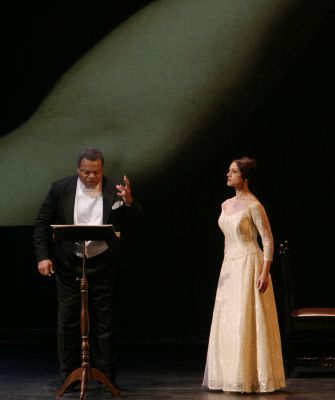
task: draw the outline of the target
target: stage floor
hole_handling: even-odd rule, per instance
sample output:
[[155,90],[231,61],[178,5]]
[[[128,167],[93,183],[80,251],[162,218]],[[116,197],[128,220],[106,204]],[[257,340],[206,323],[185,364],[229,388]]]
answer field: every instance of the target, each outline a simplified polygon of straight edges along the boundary
[[[202,389],[201,384],[204,365],[205,353],[204,346],[191,344],[132,344],[122,343],[120,346],[119,369],[117,382],[122,392],[121,397],[126,400],[217,400],[240,399],[275,400],[335,400],[335,378],[333,374],[306,374],[302,377],[287,378],[287,386],[284,390],[268,394],[235,394],[219,392],[209,392]],[[0,348],[1,352],[0,365],[0,399],[17,400],[43,400],[56,398],[55,393],[60,384],[56,353],[54,347],[35,343],[1,343]],[[95,382],[90,382],[86,394],[86,399],[109,399],[113,398],[112,394],[101,390]],[[79,399],[79,392],[63,394],[62,399]]]

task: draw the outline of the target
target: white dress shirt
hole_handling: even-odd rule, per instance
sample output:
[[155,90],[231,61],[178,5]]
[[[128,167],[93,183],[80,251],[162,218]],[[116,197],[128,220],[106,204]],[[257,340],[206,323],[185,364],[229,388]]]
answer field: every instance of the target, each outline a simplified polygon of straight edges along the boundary
[[[101,188],[101,183],[95,188],[91,189],[87,189],[78,177],[76,191],[74,211],[74,224],[95,225],[103,225],[103,200]],[[85,241],[86,253],[86,257],[89,258],[98,255],[105,251],[108,247],[106,241]],[[75,254],[78,256],[82,257],[82,243],[76,243]]]

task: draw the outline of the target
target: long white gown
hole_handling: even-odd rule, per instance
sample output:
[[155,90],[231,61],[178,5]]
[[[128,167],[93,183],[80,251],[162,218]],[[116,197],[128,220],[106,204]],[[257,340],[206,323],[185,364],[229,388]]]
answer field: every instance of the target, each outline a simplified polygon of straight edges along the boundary
[[[251,201],[246,208],[230,214],[226,214],[223,208],[218,221],[219,225],[225,236],[225,249],[223,262],[218,284],[211,326],[203,386],[209,389],[236,392],[270,392],[285,387],[285,382],[280,335],[274,294],[271,280],[265,293],[261,294],[255,286],[263,265],[263,260],[272,260],[274,246],[271,228],[264,208],[259,201]],[[258,233],[261,238],[263,252],[258,243]]]

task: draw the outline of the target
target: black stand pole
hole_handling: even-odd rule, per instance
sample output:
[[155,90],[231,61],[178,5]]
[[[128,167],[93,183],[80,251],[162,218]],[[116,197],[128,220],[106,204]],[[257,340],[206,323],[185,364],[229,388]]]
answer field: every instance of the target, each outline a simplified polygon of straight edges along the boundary
[[88,382],[91,380],[96,380],[105,385],[114,396],[119,396],[121,393],[110,381],[104,373],[97,369],[90,367],[89,356],[89,323],[88,300],[88,281],[86,275],[86,247],[85,240],[108,240],[115,239],[117,236],[112,226],[108,225],[97,226],[79,225],[68,225],[64,226],[56,225],[52,225],[53,231],[53,236],[54,240],[78,240],[82,241],[83,253],[82,276],[80,280],[81,304],[80,322],[81,340],[81,366],[72,371],[66,379],[61,387],[57,390],[56,394],[57,398],[62,396],[65,392],[67,387],[76,381],[80,380],[80,400],[84,400]]

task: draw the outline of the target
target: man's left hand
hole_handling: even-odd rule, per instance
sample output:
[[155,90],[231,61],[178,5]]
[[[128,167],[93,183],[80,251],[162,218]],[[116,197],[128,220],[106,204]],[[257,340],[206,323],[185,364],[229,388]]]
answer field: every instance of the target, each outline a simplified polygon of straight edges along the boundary
[[118,191],[117,195],[121,197],[126,205],[131,205],[133,201],[130,184],[129,180],[125,174],[123,178],[124,182],[124,185],[115,185]]

